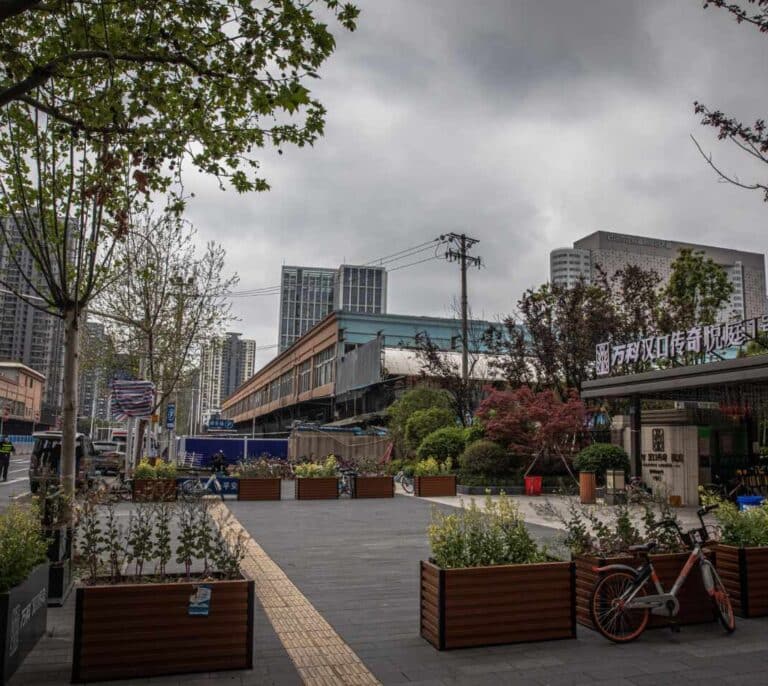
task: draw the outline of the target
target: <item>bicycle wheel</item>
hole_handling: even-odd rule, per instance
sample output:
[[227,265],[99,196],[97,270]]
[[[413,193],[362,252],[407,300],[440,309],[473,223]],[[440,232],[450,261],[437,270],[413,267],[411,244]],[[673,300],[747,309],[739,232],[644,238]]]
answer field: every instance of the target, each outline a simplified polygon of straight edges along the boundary
[[[624,598],[632,593],[636,585],[636,577],[628,572],[618,571],[609,574],[597,582],[590,601],[590,613],[594,624],[599,633],[609,640],[618,643],[626,643],[634,640],[642,634],[648,624],[650,612],[648,608],[640,609],[626,609]],[[643,586],[635,595],[646,595],[646,591]]]
[[713,608],[718,619],[725,630],[729,634],[735,630],[735,618],[730,597],[714,567],[708,560],[702,560],[702,572],[705,582],[705,588],[710,588],[705,579],[708,573],[712,583],[710,592]]
[[414,490],[414,486],[413,481],[407,477],[403,477],[400,482],[404,492],[408,494],[412,494]]
[[207,488],[201,483],[199,479],[189,479],[180,485],[180,494],[183,500],[197,500],[201,499]]

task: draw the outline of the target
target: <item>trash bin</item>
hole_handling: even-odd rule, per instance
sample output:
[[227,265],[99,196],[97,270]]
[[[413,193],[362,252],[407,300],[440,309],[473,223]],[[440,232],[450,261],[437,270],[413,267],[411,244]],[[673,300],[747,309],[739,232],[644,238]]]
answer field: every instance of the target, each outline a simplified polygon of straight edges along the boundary
[[542,476],[524,476],[524,482],[525,494],[531,496],[536,496],[541,495],[542,489]]
[[594,504],[596,501],[596,476],[594,472],[580,472],[579,476],[580,488],[580,502],[583,504]]
[[758,507],[765,501],[765,496],[738,496],[736,500],[737,500],[738,510],[743,511]]

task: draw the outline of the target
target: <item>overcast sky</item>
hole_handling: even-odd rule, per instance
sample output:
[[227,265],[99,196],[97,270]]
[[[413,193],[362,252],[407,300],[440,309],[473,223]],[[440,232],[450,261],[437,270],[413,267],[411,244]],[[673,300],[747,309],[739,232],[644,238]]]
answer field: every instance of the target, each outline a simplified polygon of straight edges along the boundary
[[[309,84],[328,109],[326,136],[313,148],[263,152],[263,167],[273,188],[269,193],[245,195],[219,191],[214,179],[192,178],[188,185],[196,194],[187,213],[204,239],[220,241],[228,252],[228,267],[241,275],[240,290],[278,284],[281,264],[336,267],[343,262],[360,264],[454,230],[475,236],[486,268],[470,274],[470,298],[475,315],[492,319],[511,310],[524,289],[548,280],[549,251],[599,229],[766,252],[767,206],[759,195],[718,183],[689,138],[692,133],[728,169],[748,178],[764,174],[698,124],[692,102],[697,99],[749,120],[768,115],[768,38],[750,27],[736,25],[722,10],[704,10],[697,0],[357,0],[362,10],[358,32],[338,34],[338,50],[322,71],[322,80]],[[460,284],[457,265],[433,260],[389,275],[389,313],[447,316]],[[257,340],[259,346],[277,343],[278,296],[234,300],[239,321],[229,327]],[[259,367],[275,354],[268,349],[258,354]]]

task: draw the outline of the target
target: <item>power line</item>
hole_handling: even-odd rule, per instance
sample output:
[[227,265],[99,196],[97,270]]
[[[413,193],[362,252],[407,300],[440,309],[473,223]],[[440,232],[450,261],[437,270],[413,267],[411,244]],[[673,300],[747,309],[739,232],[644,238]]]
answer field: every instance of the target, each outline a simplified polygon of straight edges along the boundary
[[440,260],[445,258],[441,255],[436,255],[427,258],[396,267],[386,270],[389,272],[395,271],[413,266],[427,262],[435,260]]

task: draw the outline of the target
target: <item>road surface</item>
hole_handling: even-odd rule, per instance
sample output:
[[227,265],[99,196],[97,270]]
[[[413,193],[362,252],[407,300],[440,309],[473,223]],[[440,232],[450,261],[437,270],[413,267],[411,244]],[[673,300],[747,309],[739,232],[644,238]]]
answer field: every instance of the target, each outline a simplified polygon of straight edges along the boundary
[[18,451],[11,456],[7,482],[0,480],[0,511],[5,509],[10,502],[29,493],[29,481],[28,477],[29,459],[29,452],[22,453]]

